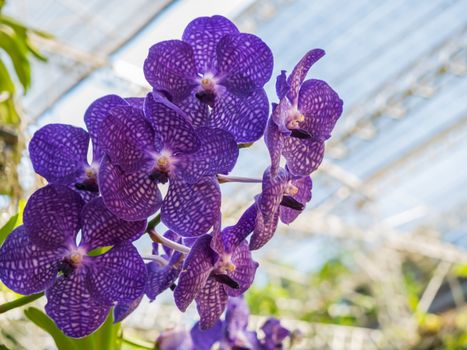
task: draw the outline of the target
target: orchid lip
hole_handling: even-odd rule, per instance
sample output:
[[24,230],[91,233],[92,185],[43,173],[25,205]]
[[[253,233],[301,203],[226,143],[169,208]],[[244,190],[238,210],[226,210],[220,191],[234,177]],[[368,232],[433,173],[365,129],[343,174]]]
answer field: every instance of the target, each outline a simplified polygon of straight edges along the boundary
[[218,282],[226,285],[234,289],[239,289],[240,287],[239,283],[226,274],[212,274],[211,276]]
[[292,197],[287,195],[283,196],[281,203],[280,204],[280,205],[296,210],[302,211],[304,209],[304,205]]

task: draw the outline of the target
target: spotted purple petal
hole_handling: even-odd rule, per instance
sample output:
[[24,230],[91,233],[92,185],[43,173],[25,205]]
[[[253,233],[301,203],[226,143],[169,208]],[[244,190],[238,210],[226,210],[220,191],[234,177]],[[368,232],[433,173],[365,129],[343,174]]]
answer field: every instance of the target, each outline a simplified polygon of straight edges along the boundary
[[299,94],[299,90],[308,72],[312,65],[325,55],[325,51],[321,49],[313,49],[306,53],[302,59],[298,63],[294,68],[292,72],[288,78],[287,83],[290,87],[289,90],[288,97],[292,102],[296,103],[297,98]]
[[207,125],[209,114],[210,114],[209,107],[206,103],[201,102],[195,95],[196,94],[191,94],[186,98],[179,102],[177,102],[177,106],[183,111],[188,118],[190,122],[195,128]]
[[144,117],[143,112],[130,106],[117,106],[112,109],[109,115],[102,123],[99,136],[104,151],[111,159],[113,164],[120,166],[122,170],[128,173],[138,171],[152,160],[151,152],[154,152],[154,132],[150,125]]
[[217,53],[218,71],[222,73],[223,78],[220,82],[224,85],[231,91],[240,95],[247,96],[253,91],[264,86],[264,85],[271,77],[273,65],[273,58],[272,53],[268,46],[258,37],[251,34],[242,33],[240,34],[228,34],[222,37],[217,46]]
[[66,278],[63,274],[52,287],[46,291],[47,303],[45,307],[46,312],[55,322],[60,329],[69,337],[78,338],[88,335],[95,331],[105,320],[110,310],[111,305],[102,304],[95,300],[91,295],[87,287],[87,278],[86,269],[82,268],[75,271],[75,272]]
[[100,247],[112,246],[125,241],[133,241],[137,239],[144,233],[146,226],[146,220],[134,221],[126,221],[116,216],[108,210],[101,196],[86,204],[83,209],[82,214],[82,239],[81,246],[86,246],[88,250]]
[[[312,196],[312,182],[311,177],[308,176],[294,180],[292,180],[292,184],[297,187],[298,191],[297,194],[292,196],[296,200],[301,204],[305,204],[311,200]],[[282,206],[280,210],[280,218],[283,223],[289,224],[295,220],[301,212],[301,211],[286,207]]]
[[68,184],[82,174],[88,165],[87,160],[87,154],[89,142],[89,135],[84,129],[64,124],[49,124],[36,131],[29,144],[29,151],[34,170],[40,175],[44,177],[51,183],[59,183]]
[[164,147],[175,153],[179,152],[188,153],[192,153],[199,149],[200,143],[194,129],[189,122],[185,114],[179,108],[168,101],[157,97],[155,99],[151,93],[146,96],[144,108],[146,118],[151,124],[155,130],[156,134],[160,135]]
[[279,209],[269,215],[265,215],[259,210],[257,215],[255,229],[251,237],[249,246],[251,250],[255,250],[259,249],[267,243],[271,239],[275,232],[277,227],[279,216]]
[[60,248],[52,250],[48,249],[44,249],[32,243],[23,226],[20,226],[11,232],[0,249],[0,280],[9,288],[17,293],[28,295],[42,291],[51,286],[55,280],[58,272],[60,260],[64,254],[64,250]]
[[208,278],[208,279],[204,286],[195,298],[198,312],[200,316],[200,329],[205,330],[212,327],[218,321],[224,310],[228,299],[228,296],[224,288],[224,285],[218,282],[213,278]]
[[195,131],[201,141],[201,146],[199,150],[192,154],[178,156],[179,161],[176,165],[176,177],[190,183],[195,183],[202,177],[215,175],[220,173],[227,174],[233,169],[237,160],[239,152],[235,140],[231,134],[221,129],[199,128]]
[[243,332],[247,329],[248,325],[249,313],[249,309],[247,303],[243,297],[231,297],[228,301],[226,313],[225,318],[226,328],[225,326],[226,336],[230,341],[234,341],[236,338],[238,333]]
[[324,140],[328,139],[338,119],[342,115],[343,102],[338,95],[326,82],[319,80],[306,80],[301,87],[298,102],[298,109],[304,114],[305,118],[302,128],[309,132],[315,139]]
[[269,103],[265,90],[261,88],[253,91],[248,97],[241,97],[227,90],[219,97],[215,101],[209,121],[208,126],[225,130],[230,132],[235,138],[237,143],[247,143],[257,141],[263,135],[269,112]]
[[178,284],[174,291],[174,298],[177,306],[183,313],[204,286],[213,268],[216,256],[215,252],[210,249],[210,244],[212,237],[208,235],[202,235],[195,243],[192,247],[190,252],[184,262],[182,271],[179,277]]
[[48,185],[38,190],[29,198],[24,211],[24,227],[32,242],[42,247],[59,247],[71,242],[74,243],[76,235],[81,226],[80,219],[80,214],[84,203],[79,194],[72,190],[62,185]]
[[105,303],[119,302],[128,303],[138,298],[143,294],[145,285],[147,280],[147,272],[144,262],[133,245],[129,241],[115,246],[104,254],[89,258],[91,262],[89,278],[91,285],[91,289],[93,296]]
[[96,161],[101,159],[103,155],[99,138],[99,134],[101,125],[103,121],[109,114],[111,109],[114,107],[123,105],[124,106],[129,104],[124,99],[116,95],[106,95],[94,101],[88,108],[85,113],[84,117],[84,121],[91,138],[93,147],[93,159]]
[[143,97],[129,97],[125,98],[125,100],[129,105],[140,110],[143,110],[145,98]]
[[144,295],[141,295],[141,296],[134,300],[128,303],[117,303],[114,308],[113,313],[113,317],[114,323],[117,323],[122,321],[134,311],[139,305]]
[[211,350],[214,344],[222,339],[223,323],[220,319],[213,326],[205,330],[201,330],[199,322],[195,323],[190,332],[191,337],[196,350]]
[[254,202],[242,215],[238,221],[235,225],[224,228],[220,234],[215,234],[211,244],[211,248],[219,254],[225,253],[230,254],[239,246],[241,242],[245,240],[248,235],[254,230],[255,226],[256,219],[257,213],[257,206]]
[[151,47],[147,58],[144,63],[144,73],[147,80],[154,89],[164,91],[176,102],[184,99],[189,95],[196,84],[197,72],[193,50],[190,44],[179,40],[171,40],[158,43]]
[[216,15],[211,17],[199,17],[190,22],[183,33],[182,40],[189,43],[192,47],[194,52],[194,56],[198,72],[203,73],[213,69],[215,65],[216,48],[217,44],[222,37],[227,34],[238,33],[238,30],[232,22],[223,16]]
[[174,284],[180,273],[183,262],[183,255],[176,251],[165,266],[161,266],[158,262],[151,262],[145,266],[147,266],[148,275],[148,279],[146,287],[145,292],[149,299],[152,301],[160,294]]
[[225,285],[224,286],[226,292],[229,296],[236,297],[242,295],[250,287],[253,282],[255,276],[256,270],[259,265],[257,262],[253,261],[249,247],[247,242],[243,241],[234,251],[232,255],[232,262],[236,267],[233,272],[228,272],[228,275],[239,284],[239,288],[235,289]]
[[111,163],[107,156],[103,158],[99,174],[99,181],[101,193],[106,207],[117,216],[127,221],[144,220],[156,212],[162,206],[162,198],[156,182],[152,180],[146,172],[139,172],[131,174],[124,174],[122,170],[117,166]]
[[287,167],[292,174],[299,176],[307,176],[317,169],[323,160],[324,152],[324,142],[319,140],[309,139],[300,139],[292,137],[287,137],[284,141],[283,155],[287,162]]
[[286,70],[282,70],[280,75],[277,76],[276,81],[276,94],[280,101],[283,97],[285,97],[290,88],[287,82]]
[[265,136],[265,142],[268,148],[269,153],[271,160],[271,172],[274,177],[279,169],[282,151],[284,143],[283,136],[275,122],[271,118],[268,122],[266,129]]
[[201,179],[196,184],[191,184],[178,181],[171,181],[168,192],[163,203],[161,211],[161,218],[163,223],[172,230],[184,237],[188,237],[199,236],[207,232],[212,226],[219,214],[221,202],[221,195],[219,186],[215,178],[206,177]]

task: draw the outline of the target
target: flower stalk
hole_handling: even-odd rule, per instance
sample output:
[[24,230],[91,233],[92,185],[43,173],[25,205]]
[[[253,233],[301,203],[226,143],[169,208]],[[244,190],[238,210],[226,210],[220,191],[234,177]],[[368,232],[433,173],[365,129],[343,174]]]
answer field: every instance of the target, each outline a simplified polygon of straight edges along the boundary
[[173,241],[161,235],[153,229],[153,230],[149,231],[149,235],[153,241],[161,244],[167,247],[186,255],[190,252],[190,248],[186,246]]
[[28,304],[40,298],[44,295],[44,291],[40,293],[34,294],[26,296],[24,296],[10,302],[5,303],[0,305],[0,314],[4,313],[11,310]]

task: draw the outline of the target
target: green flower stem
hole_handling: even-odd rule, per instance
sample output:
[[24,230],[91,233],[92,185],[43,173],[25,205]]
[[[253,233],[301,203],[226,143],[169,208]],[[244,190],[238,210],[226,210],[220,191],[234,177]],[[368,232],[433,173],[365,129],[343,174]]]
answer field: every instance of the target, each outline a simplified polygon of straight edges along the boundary
[[146,231],[149,232],[151,231],[160,223],[161,219],[161,214],[159,213],[151,220],[148,223]]
[[122,342],[132,346],[140,349],[153,350],[155,349],[154,346],[150,346],[149,343],[144,342],[144,344],[141,340],[131,339],[122,337],[120,338]]
[[15,300],[0,305],[0,314],[4,313],[10,310],[23,306],[32,302],[40,298],[44,295],[44,291],[40,293],[34,294],[28,296],[24,296]]

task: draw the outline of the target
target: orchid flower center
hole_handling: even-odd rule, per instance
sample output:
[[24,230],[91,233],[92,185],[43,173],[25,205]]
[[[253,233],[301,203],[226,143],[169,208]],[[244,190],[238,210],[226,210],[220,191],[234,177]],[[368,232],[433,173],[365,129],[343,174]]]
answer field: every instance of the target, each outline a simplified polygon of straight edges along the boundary
[[203,90],[213,92],[215,88],[216,84],[216,82],[213,74],[208,72],[204,74],[200,81],[200,85]]
[[298,192],[298,187],[293,184],[292,181],[289,181],[286,185],[285,187],[284,194],[287,195],[293,196],[297,194]]
[[98,165],[94,163],[90,166],[87,166],[84,170],[84,176],[81,177],[81,181],[76,183],[75,186],[78,190],[80,190],[92,192],[97,192],[99,191],[98,187],[97,180]]
[[224,254],[219,257],[219,259],[215,265],[215,270],[219,273],[224,274],[228,272],[234,272],[236,269],[236,267],[231,260],[231,255],[229,254]]
[[156,162],[156,166],[159,171],[167,173],[169,170],[170,165],[170,161],[168,156],[163,155],[159,157]]
[[304,122],[305,118],[305,117],[299,110],[295,108],[291,108],[288,112],[286,119],[286,125],[288,129],[297,129],[300,127],[300,123]]
[[217,80],[211,72],[206,72],[199,80],[199,88],[195,95],[201,102],[206,104],[212,107],[214,103],[216,92],[218,86],[217,84]]

